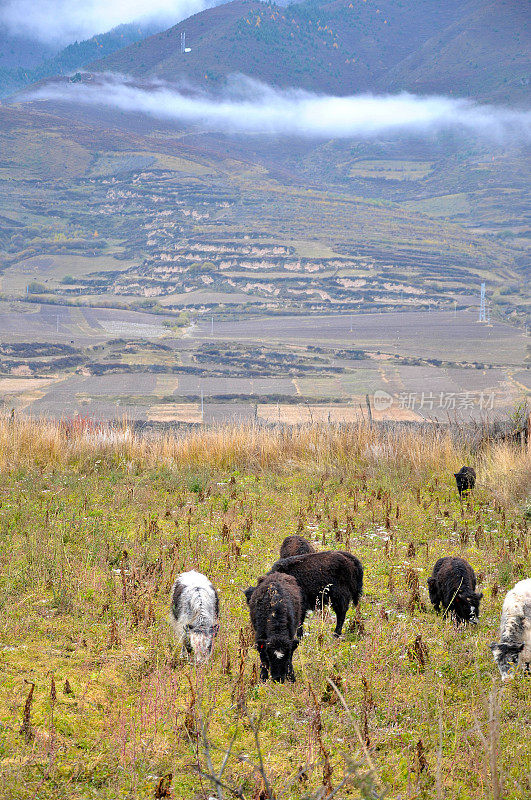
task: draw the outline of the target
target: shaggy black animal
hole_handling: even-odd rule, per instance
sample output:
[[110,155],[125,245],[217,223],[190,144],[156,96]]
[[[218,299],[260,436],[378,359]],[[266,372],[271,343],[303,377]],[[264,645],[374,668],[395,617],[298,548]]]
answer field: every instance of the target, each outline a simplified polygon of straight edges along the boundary
[[468,622],[476,624],[479,617],[479,604],[483,595],[476,593],[476,577],[473,569],[467,561],[458,557],[443,557],[436,562],[432,575],[428,580],[428,587],[430,599],[438,613],[441,606],[446,613],[451,613],[458,622]]
[[476,473],[473,467],[463,466],[459,472],[454,474],[460,498],[461,500],[464,494],[468,494],[472,489],[473,491],[476,481]]
[[251,620],[255,633],[255,643],[261,659],[260,679],[266,681],[270,674],[273,681],[283,682],[287,679],[293,682],[295,677],[292,661],[293,654],[298,644],[297,633],[302,623],[302,597],[297,581],[292,576],[276,572],[260,578],[256,587],[246,596],[250,609]]
[[[350,602],[357,606],[363,590],[363,567],[360,561],[350,553],[335,551],[325,551],[281,559],[275,563],[268,574],[283,573],[291,575],[296,579],[301,591],[303,606],[299,639],[302,635],[302,625],[307,612],[315,609],[319,604],[330,603],[336,615],[336,626],[334,632],[335,637],[340,636]],[[254,586],[245,591],[248,598],[253,595]]]
[[314,547],[304,538],[298,535],[292,535],[285,538],[280,549],[280,558],[282,559],[294,556],[307,554],[316,552]]

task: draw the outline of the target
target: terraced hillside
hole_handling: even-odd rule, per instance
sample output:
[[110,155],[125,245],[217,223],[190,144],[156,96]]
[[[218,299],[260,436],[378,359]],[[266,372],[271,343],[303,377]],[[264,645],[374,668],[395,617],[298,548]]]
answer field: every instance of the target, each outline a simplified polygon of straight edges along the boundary
[[[445,182],[448,161],[405,161],[401,152],[390,159],[366,159],[367,152],[299,145],[300,161],[293,165],[289,142],[273,147],[227,141],[224,154],[219,141],[165,128],[163,136],[130,129],[127,117],[119,130],[96,126],[94,119],[73,123],[62,108],[50,113],[6,107],[2,109],[4,156],[0,174],[5,223],[2,240],[2,290],[8,298],[27,293],[79,302],[143,303],[179,309],[185,306],[309,310],[441,308],[466,305],[484,280],[500,309],[526,308],[520,276],[524,265],[525,227],[516,210],[523,199],[523,179],[515,165],[523,156],[515,150],[506,182],[507,201],[500,203],[501,168],[491,174],[486,149],[473,151],[467,165],[454,166]],[[451,207],[454,184],[468,167],[469,181]],[[322,171],[330,163],[330,189],[323,187]],[[479,189],[481,171],[489,176],[489,188]],[[483,212],[477,216],[473,210],[481,197]]]

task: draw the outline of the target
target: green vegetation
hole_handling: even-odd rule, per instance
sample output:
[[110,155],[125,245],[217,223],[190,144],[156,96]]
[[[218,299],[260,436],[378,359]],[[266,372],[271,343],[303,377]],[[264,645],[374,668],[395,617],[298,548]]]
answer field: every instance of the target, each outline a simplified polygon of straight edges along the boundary
[[[442,434],[388,433],[357,427],[317,427],[277,433],[251,428],[218,429],[176,438],[136,439],[126,432],[103,429],[81,419],[57,427],[14,420],[0,420],[1,528],[0,601],[4,610],[0,627],[0,798],[55,800],[152,798],[170,772],[172,798],[204,798],[217,793],[208,780],[233,742],[223,781],[245,797],[300,799],[325,797],[353,772],[336,797],[375,797],[354,787],[363,780],[390,799],[447,796],[477,800],[493,797],[521,800],[529,791],[531,681],[522,674],[501,689],[489,647],[496,633],[504,592],[519,579],[529,576],[531,540],[524,504],[531,490],[531,451],[515,445],[486,443],[472,455],[467,444]],[[314,614],[295,657],[296,685],[260,684],[243,590],[276,559],[282,538],[298,531],[320,548],[349,548],[365,563],[365,593],[358,613],[350,610],[344,637],[333,641],[329,615]],[[166,622],[170,588],[177,573],[195,567],[213,579],[221,596],[221,627],[211,662],[203,670],[180,660]],[[478,628],[458,628],[432,611],[424,586],[435,558],[446,553],[464,556],[474,565],[484,596]],[[464,462],[478,469],[478,488],[469,503],[459,504],[452,474]],[[254,736],[257,729],[263,772]]]
[[44,285],[37,282],[31,281],[27,286],[27,292],[31,294],[40,294],[45,293],[46,289]]
[[[142,39],[148,34],[149,30],[132,24],[119,26],[110,31],[69,45],[51,58],[45,59],[39,64],[31,68],[21,67],[0,67],[0,97],[6,96],[28,85],[59,74],[66,74],[98,58],[104,57],[132,43]],[[81,73],[77,72],[69,79],[73,82],[79,82],[82,78]]]

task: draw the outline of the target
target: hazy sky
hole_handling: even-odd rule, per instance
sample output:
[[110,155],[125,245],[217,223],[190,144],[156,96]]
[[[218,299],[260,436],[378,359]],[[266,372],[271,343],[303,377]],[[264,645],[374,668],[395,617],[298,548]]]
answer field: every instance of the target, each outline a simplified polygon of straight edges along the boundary
[[171,25],[213,4],[207,0],[0,0],[0,22],[9,32],[27,36],[48,44],[61,45],[87,38],[95,34],[102,33],[120,24],[139,20],[159,22],[163,25]]
[[199,92],[189,93],[159,82],[143,88],[124,76],[104,75],[94,84],[50,84],[29,95],[33,99],[52,99],[101,106],[148,115],[185,124],[197,124],[202,128],[233,133],[296,136],[319,138],[340,137],[355,137],[370,138],[381,134],[396,135],[407,133],[426,135],[449,129],[499,140],[528,141],[531,137],[531,112],[520,112],[493,106],[480,105],[469,100],[435,96],[427,97],[408,94],[376,96],[372,95],[357,95],[346,97],[319,95],[301,90],[282,90],[273,88],[241,76],[234,76],[224,96],[215,98]]

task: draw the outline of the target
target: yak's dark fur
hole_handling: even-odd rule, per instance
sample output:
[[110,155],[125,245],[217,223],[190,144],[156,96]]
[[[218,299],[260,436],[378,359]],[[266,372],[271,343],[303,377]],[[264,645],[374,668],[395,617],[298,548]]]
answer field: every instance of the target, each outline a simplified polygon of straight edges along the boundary
[[462,498],[463,494],[468,494],[472,489],[473,491],[476,481],[476,471],[471,467],[463,466],[459,472],[454,474],[455,477],[460,498]]
[[458,622],[469,622],[476,623],[479,616],[479,604],[483,595],[476,593],[476,577],[473,569],[467,561],[458,557],[443,557],[436,562],[432,575],[428,580],[428,585],[430,600],[438,613],[441,606],[445,612],[453,614]]
[[280,548],[280,558],[282,559],[299,555],[302,555],[316,552],[315,548],[304,538],[298,535],[292,535],[285,538]]
[[[357,606],[363,590],[363,568],[361,562],[350,553],[337,551],[325,551],[281,559],[274,564],[269,574],[284,573],[291,575],[296,579],[301,591],[303,606],[301,625],[307,612],[315,609],[318,604],[329,602],[336,615],[335,636],[340,636],[350,602]],[[252,587],[246,591],[246,597],[252,597],[254,589]]]
[[251,620],[255,633],[255,642],[261,661],[260,678],[265,681],[270,676],[275,681],[295,680],[292,659],[293,653],[298,644],[297,634],[302,622],[302,597],[297,581],[292,576],[276,572],[260,578],[257,585],[247,598],[249,603]]

